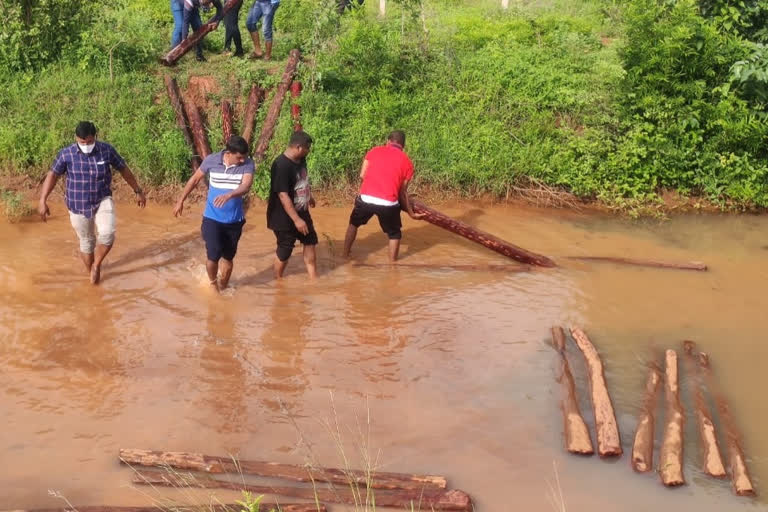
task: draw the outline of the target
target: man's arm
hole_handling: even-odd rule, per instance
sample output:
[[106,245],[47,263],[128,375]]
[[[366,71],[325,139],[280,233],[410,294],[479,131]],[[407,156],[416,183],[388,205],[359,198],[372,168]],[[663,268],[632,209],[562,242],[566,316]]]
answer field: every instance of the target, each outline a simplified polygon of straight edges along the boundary
[[278,195],[280,201],[287,214],[291,218],[299,232],[304,235],[307,235],[309,231],[307,224],[298,214],[295,208],[292,200],[287,192],[279,192]]
[[412,219],[420,219],[424,217],[424,213],[415,213],[411,204],[407,189],[411,180],[406,180],[402,183],[399,194],[399,199],[401,204],[405,210]]
[[367,159],[364,159],[363,163],[361,167],[360,176],[361,181],[365,178],[366,172],[367,172],[369,163]]
[[248,173],[243,175],[242,181],[239,187],[231,192],[217,196],[213,202],[214,206],[218,208],[222,207],[227,202],[231,199],[244,196],[250,191],[253,181],[253,174]]
[[137,203],[139,207],[144,208],[146,205],[146,198],[144,193],[141,189],[134,175],[130,169],[127,165],[126,165],[118,169],[120,173],[131,188],[138,197],[137,199]]
[[58,175],[51,171],[49,171],[43,183],[38,208],[38,212],[44,222],[47,221],[47,216],[50,216],[50,211],[47,205],[47,199],[53,190],[58,180]]
[[214,23],[218,24],[222,20],[224,15],[223,12],[223,6],[220,0],[211,0],[216,10],[216,14],[208,20],[207,24]]
[[205,177],[205,173],[199,168],[190,178],[185,186],[181,196],[175,206],[173,212],[174,216],[178,217],[182,215],[184,206],[184,201],[201,180]]

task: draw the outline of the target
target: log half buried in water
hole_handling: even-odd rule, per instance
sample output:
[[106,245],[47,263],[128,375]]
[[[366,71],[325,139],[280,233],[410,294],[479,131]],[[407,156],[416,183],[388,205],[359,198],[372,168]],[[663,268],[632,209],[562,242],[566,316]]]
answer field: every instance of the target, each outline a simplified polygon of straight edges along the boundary
[[500,239],[490,234],[477,229],[461,221],[452,218],[427,206],[419,201],[411,200],[413,208],[416,213],[423,214],[423,220],[454,233],[503,255],[526,264],[547,267],[555,267],[556,265],[553,261],[545,256],[531,252]]
[[552,327],[553,344],[560,357],[561,362],[558,380],[562,386],[563,397],[561,403],[561,407],[564,419],[564,432],[566,449],[571,453],[586,455],[592,455],[594,451],[589,431],[579,409],[575,384],[565,352],[565,343],[566,339],[564,330],[560,327]]
[[337,503],[362,506],[373,502],[378,507],[404,508],[409,510],[413,507],[417,510],[433,510],[472,511],[472,503],[469,495],[459,490],[430,489],[420,490],[390,490],[362,491],[345,486],[338,486],[334,488],[269,486],[265,485],[253,485],[214,479],[206,476],[142,470],[137,470],[133,480],[135,484],[173,487],[182,488],[186,487],[217,488],[251,492],[255,493],[287,496],[329,503]]
[[692,371],[698,366],[694,352],[695,344],[691,341],[684,341],[684,352],[688,373],[692,376],[696,373],[696,378],[691,380],[693,388],[694,404],[701,443],[702,469],[704,473],[716,478],[723,478],[727,476],[716,434],[716,430],[709,407],[705,400],[701,368],[696,372]]
[[294,122],[294,131],[298,131],[302,130],[301,119],[300,120],[301,112],[300,106],[297,103],[297,101],[300,96],[302,89],[301,82],[297,81],[293,81],[290,88],[292,100],[291,111],[292,118]]
[[599,354],[583,330],[571,327],[570,331],[586,362],[590,384],[592,401],[595,419],[598,449],[598,453],[601,457],[620,456],[623,452],[621,444],[619,431],[611,399],[607,387],[604,374],[604,368]]
[[664,433],[660,449],[659,464],[659,473],[663,484],[670,487],[684,485],[685,481],[683,473],[683,439],[684,417],[683,409],[679,397],[679,386],[677,353],[673,350],[667,350],[665,356],[665,385],[666,409]]
[[377,268],[384,268],[397,269],[397,268],[446,271],[476,271],[480,272],[485,271],[519,273],[530,272],[530,267],[520,265],[490,264],[486,265],[476,264],[431,264],[401,263],[357,263],[353,264],[354,267]]
[[719,390],[713,378],[708,355],[704,353],[700,353],[698,358],[699,364],[707,380],[708,386],[714,397],[716,406],[725,430],[726,447],[728,455],[728,468],[731,474],[732,483],[734,492],[740,496],[755,496],[756,492],[753,485],[746,465],[746,461],[742,447],[741,437],[731,414],[729,404]]
[[192,136],[182,102],[180,93],[176,79],[166,75],[164,79],[168,96],[175,114],[177,125],[181,131],[187,144],[192,152],[193,156],[191,160],[191,164],[193,172],[197,170],[200,162],[198,157],[194,155],[196,153],[194,141]]
[[234,134],[233,123],[233,114],[232,107],[229,101],[223,100],[221,104],[222,118],[222,131],[223,139],[225,146],[229,138]]
[[629,258],[617,257],[591,256],[570,256],[567,258],[576,260],[602,262],[640,266],[656,268],[676,269],[683,270],[705,271],[708,270],[707,265],[701,262],[671,262]]
[[[139,506],[135,507],[119,506],[84,506],[57,508],[23,509],[6,510],[1,512],[156,512],[178,510],[188,512],[231,512],[243,509],[239,504],[208,504],[204,505],[187,505]],[[303,503],[261,502],[258,511],[263,512],[270,512],[278,509],[282,512],[326,512],[327,508],[323,504]]]
[[207,157],[211,152],[210,144],[209,144],[206,131],[198,108],[194,102],[185,96],[184,101],[185,111],[189,120],[194,144],[197,154],[201,160]]
[[325,482],[343,485],[354,484],[364,486],[370,484],[372,488],[385,489],[445,489],[447,485],[446,477],[431,475],[421,475],[387,472],[374,472],[370,473],[358,470],[346,470],[320,467],[312,468],[308,466],[248,460],[234,460],[229,457],[210,456],[196,453],[156,451],[139,449],[120,449],[119,456],[121,462],[131,465],[165,467],[205,472],[215,474],[232,473],[284,479],[301,482]]
[[247,105],[244,117],[242,135],[250,147],[256,114],[261,103],[264,93],[263,89],[256,85],[253,85],[250,91]]
[[661,382],[662,382],[661,374],[655,363],[650,365],[648,377],[646,382],[644,404],[638,422],[633,445],[632,458],[631,463],[634,470],[638,472],[647,472],[652,470],[653,466],[654,435],[655,425],[655,416],[654,412],[656,405]]
[[[171,66],[175,65],[177,61],[204,39],[208,34],[216,29],[213,24],[206,23],[201,26],[199,30],[194,33],[171,50],[161,59],[161,63],[167,66]],[[242,0],[228,0],[223,7],[223,16],[238,4]]]
[[285,96],[293,80],[300,57],[300,53],[298,49],[293,49],[290,53],[285,70],[276,91],[271,105],[268,111],[254,152],[255,160],[257,164],[264,160],[270,142],[274,133],[276,123],[279,118]]

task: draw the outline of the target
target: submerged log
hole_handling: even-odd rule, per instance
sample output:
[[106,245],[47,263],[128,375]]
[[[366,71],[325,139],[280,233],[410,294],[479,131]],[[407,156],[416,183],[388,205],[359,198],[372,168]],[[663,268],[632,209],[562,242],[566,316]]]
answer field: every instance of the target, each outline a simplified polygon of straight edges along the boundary
[[713,378],[708,356],[704,353],[699,353],[698,362],[707,380],[708,386],[714,397],[716,406],[725,430],[726,447],[728,455],[728,468],[731,474],[733,490],[738,496],[755,496],[756,492],[752,483],[746,464],[746,459],[743,452],[741,437],[730,411],[729,404],[716,385]]
[[679,397],[679,387],[677,353],[673,350],[667,350],[665,357],[666,364],[665,385],[666,407],[664,434],[660,449],[659,464],[659,473],[663,484],[667,486],[679,486],[685,484],[683,472],[683,439],[684,417],[683,409]]
[[256,85],[253,85],[250,91],[247,105],[244,117],[242,135],[250,147],[256,114],[260,105],[265,91]]
[[184,104],[187,116],[189,120],[195,147],[197,154],[201,160],[207,157],[211,152],[210,144],[209,144],[206,131],[198,108],[194,102],[188,98],[184,98]]
[[382,263],[356,263],[352,266],[358,267],[377,268],[406,268],[436,270],[475,271],[498,271],[514,273],[530,272],[530,267],[526,266],[516,265],[491,264],[487,265],[476,264],[458,264],[454,265],[448,264],[436,264]]
[[571,453],[586,455],[592,455],[594,451],[589,431],[579,409],[574,381],[565,352],[565,331],[560,327],[552,327],[553,344],[561,358],[560,373],[558,380],[563,388],[563,397],[561,403],[561,407],[564,419],[564,432],[566,449]]
[[298,49],[293,49],[290,53],[281,81],[277,88],[271,105],[266,116],[261,133],[254,151],[254,159],[257,164],[264,160],[268,147],[274,133],[276,123],[279,118],[285,96],[292,82],[300,57],[300,53]]
[[367,501],[375,502],[376,507],[410,508],[415,505],[425,510],[437,510],[472,511],[472,503],[469,495],[459,490],[430,489],[420,490],[381,490],[365,492],[349,487],[321,488],[255,485],[219,480],[206,476],[142,470],[137,470],[133,480],[136,484],[160,486],[181,487],[218,488],[262,494],[279,495],[331,503],[338,503],[352,505],[364,505]]
[[196,171],[199,166],[200,162],[199,158],[195,154],[196,152],[193,138],[189,126],[182,102],[180,93],[176,79],[166,75],[164,79],[168,96],[175,114],[177,125],[182,132],[186,142],[193,154],[191,161],[192,171]]
[[234,460],[229,457],[210,456],[196,453],[155,451],[138,449],[120,449],[119,457],[122,462],[130,465],[168,467],[205,472],[214,474],[231,473],[253,475],[264,477],[285,479],[302,482],[325,482],[344,485],[368,485],[380,489],[444,489],[448,486],[445,477],[432,475],[421,475],[387,472],[368,472],[357,470],[347,470],[328,468],[248,460]]
[[500,239],[490,234],[474,228],[463,222],[449,217],[435,210],[416,200],[411,200],[414,212],[424,215],[423,220],[454,233],[494,251],[523,263],[545,267],[555,267],[556,265],[552,260],[544,256],[531,252]]
[[297,81],[293,81],[290,88],[292,100],[291,111],[292,118],[294,122],[294,131],[298,131],[302,130],[302,126],[300,120],[301,109],[297,102],[302,90],[301,82]]
[[[206,37],[210,32],[214,31],[217,27],[210,23],[206,23],[201,26],[199,30],[195,32],[172,49],[161,59],[161,63],[167,66],[172,66],[176,64],[181,57],[182,57]],[[238,4],[241,0],[228,0],[223,7],[223,16]]]
[[571,334],[582,353],[586,362],[590,384],[596,427],[598,448],[598,452],[601,457],[614,456],[620,456],[623,452],[621,444],[619,431],[611,399],[606,384],[603,365],[599,354],[583,330],[576,328],[571,328]]
[[631,463],[634,470],[638,472],[646,472],[651,471],[653,464],[655,417],[654,413],[661,381],[661,374],[655,363],[650,366],[645,389],[645,396],[642,411],[639,418],[634,440]]
[[708,270],[707,265],[701,262],[671,262],[619,257],[589,256],[570,256],[567,258],[576,260],[589,261],[604,262],[648,267],[687,270],[704,271]]
[[[139,506],[135,507],[125,506],[84,506],[57,508],[23,509],[6,510],[1,512],[154,512],[178,510],[188,512],[230,512],[243,509],[237,504],[208,504],[204,505],[187,505]],[[261,502],[258,511],[269,512],[278,509],[282,512],[326,512],[327,508],[324,504],[304,503]]]
[[233,125],[233,116],[232,107],[229,101],[223,100],[221,104],[222,116],[222,129],[224,144],[226,144],[230,137],[234,134]]
[[[727,476],[716,434],[716,430],[709,407],[705,399],[702,378],[702,371],[700,367],[696,379],[692,379],[693,387],[694,404],[702,447],[701,450],[703,472],[715,478],[723,478]],[[692,370],[697,366],[696,358],[694,353],[695,345],[693,341],[684,341],[684,351],[687,364],[687,369]],[[690,375],[694,375],[694,371],[689,371]]]

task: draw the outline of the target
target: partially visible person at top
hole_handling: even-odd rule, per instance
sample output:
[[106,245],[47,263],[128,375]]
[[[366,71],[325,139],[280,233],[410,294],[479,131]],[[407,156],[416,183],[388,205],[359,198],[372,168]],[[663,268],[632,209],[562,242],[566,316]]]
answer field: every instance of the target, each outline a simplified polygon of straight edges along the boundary
[[209,189],[201,227],[202,237],[205,243],[207,256],[206,269],[211,287],[217,292],[227,287],[233,270],[233,260],[236,254],[245,221],[243,198],[249,191],[253,182],[254,162],[248,157],[249,146],[241,136],[233,135],[227,140],[225,149],[205,158],[199,168],[188,181],[173,211],[175,216],[181,216],[184,208],[184,201],[201,180],[209,175]]
[[182,31],[184,7],[183,2],[185,0],[170,0],[170,7],[174,22],[174,26],[171,41],[171,49],[175,48],[182,40]]
[[[246,25],[251,35],[254,47],[252,58],[263,58],[266,60],[271,60],[272,50],[273,20],[279,5],[280,0],[255,0],[247,16]],[[263,54],[258,33],[258,24],[263,16],[263,34],[265,42],[265,50]]]
[[411,218],[419,219],[424,216],[414,212],[408,196],[408,187],[413,177],[414,165],[404,150],[406,137],[403,131],[394,131],[389,134],[386,145],[375,147],[367,153],[363,162],[360,174],[362,182],[359,195],[355,200],[345,238],[343,254],[345,258],[349,257],[359,227],[366,224],[375,214],[383,231],[389,239],[388,247],[389,261],[393,262],[397,261],[402,234],[401,208],[405,209]]
[[242,4],[242,0],[238,0],[233,8],[224,15],[225,33],[225,38],[224,49],[225,53],[231,52],[231,44],[234,43],[235,49],[233,56],[238,57],[244,56],[244,52],[242,44],[242,40],[239,25],[239,17]]
[[[188,37],[190,26],[194,32],[200,31],[202,24],[200,10],[209,11],[213,5],[216,10],[216,14],[206,23],[216,25],[217,27],[223,16],[223,7],[220,0],[181,0],[183,3],[183,15],[181,40],[185,40]],[[202,41],[197,44],[195,49],[197,60],[201,62],[206,60],[203,55],[203,48]]]
[[291,137],[287,149],[275,159],[271,167],[271,178],[270,193],[267,209],[267,225],[275,234],[277,245],[274,267],[274,272],[277,279],[282,277],[297,240],[303,245],[303,259],[310,278],[316,278],[316,247],[318,240],[309,209],[315,206],[315,201],[312,195],[305,158],[311,150],[312,138],[304,131],[296,131]]
[[118,170],[135,193],[138,206],[144,208],[146,204],[146,198],[135,177],[123,159],[111,145],[96,140],[97,130],[93,122],[81,121],[75,129],[75,143],[60,150],[43,184],[37,212],[45,222],[50,214],[47,199],[54,188],[59,177],[66,174],[66,204],[69,211],[70,221],[79,240],[81,259],[90,275],[90,279],[93,284],[99,284],[102,263],[114,244],[116,223],[115,210],[111,187],[113,169]]

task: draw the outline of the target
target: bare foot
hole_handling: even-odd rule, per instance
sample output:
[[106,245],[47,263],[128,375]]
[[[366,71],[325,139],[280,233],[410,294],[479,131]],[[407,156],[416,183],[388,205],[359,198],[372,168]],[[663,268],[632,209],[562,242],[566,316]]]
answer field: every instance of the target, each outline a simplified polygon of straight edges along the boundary
[[210,282],[210,286],[212,291],[218,294],[219,292],[220,294],[220,288],[218,282],[218,280],[215,280]]
[[95,285],[100,283],[100,266],[94,264],[91,268],[90,275],[90,279],[91,283]]
[[263,55],[262,53],[258,53],[254,52],[250,54],[249,59],[254,60],[261,59]]

